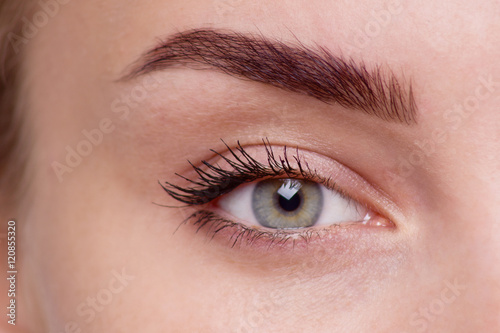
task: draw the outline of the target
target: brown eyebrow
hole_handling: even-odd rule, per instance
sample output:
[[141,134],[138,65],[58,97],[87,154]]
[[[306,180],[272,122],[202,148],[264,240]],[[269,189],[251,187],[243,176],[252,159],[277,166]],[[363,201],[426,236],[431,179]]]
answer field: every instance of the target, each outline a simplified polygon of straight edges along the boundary
[[416,123],[417,109],[413,93],[411,82],[402,82],[390,70],[377,66],[373,69],[368,69],[364,64],[333,55],[329,50],[323,47],[312,49],[301,44],[292,46],[280,41],[274,41],[261,36],[247,35],[233,32],[225,33],[209,29],[196,29],[175,34],[144,54],[123,79],[130,79],[157,70],[161,70],[177,65],[198,65],[202,68],[212,68],[233,76],[267,84],[292,92],[310,96],[329,104],[337,103],[344,107],[356,109],[385,120],[408,124]]

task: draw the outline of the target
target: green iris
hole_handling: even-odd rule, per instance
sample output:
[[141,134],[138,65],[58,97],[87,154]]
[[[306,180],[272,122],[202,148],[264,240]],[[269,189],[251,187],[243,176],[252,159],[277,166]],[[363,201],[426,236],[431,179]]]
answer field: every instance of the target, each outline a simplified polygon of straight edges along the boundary
[[270,179],[259,182],[254,189],[252,196],[252,205],[253,211],[258,222],[265,227],[277,229],[283,229],[304,228],[312,226],[316,223],[323,209],[323,196],[320,185],[314,182],[292,179]]

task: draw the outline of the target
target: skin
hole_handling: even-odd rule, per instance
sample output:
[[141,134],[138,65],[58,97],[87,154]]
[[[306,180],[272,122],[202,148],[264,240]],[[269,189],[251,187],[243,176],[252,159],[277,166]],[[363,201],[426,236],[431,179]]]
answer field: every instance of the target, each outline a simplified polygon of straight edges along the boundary
[[[393,3],[388,25],[379,23],[380,31],[359,37],[360,31],[377,20],[371,11],[388,10],[389,3],[378,1],[175,1],[88,0],[67,3],[25,47],[23,99],[27,101],[24,119],[32,149],[28,169],[29,188],[13,212],[19,227],[18,329],[33,332],[162,332],[472,332],[500,331],[500,178],[500,127],[499,4],[493,0],[478,5],[470,1]],[[328,238],[294,249],[244,246],[231,248],[223,235],[210,239],[189,224],[174,232],[191,210],[155,206],[177,204],[158,185],[158,180],[176,182],[175,172],[192,177],[186,158],[196,163],[213,156],[208,149],[225,150],[220,138],[234,146],[237,140],[248,146],[258,146],[266,136],[277,147],[300,147],[323,175],[329,173],[328,163],[340,162],[375,189],[361,193],[365,187],[344,181],[347,190],[394,222],[395,228],[343,227]],[[257,33],[280,40],[322,46],[374,66],[379,63],[412,80],[418,111],[418,124],[411,126],[389,123],[359,112],[211,71],[199,71],[182,67],[158,72],[126,82],[118,80],[138,57],[156,44],[157,39],[186,29],[202,27]],[[105,118],[102,143],[93,145],[92,152],[59,180],[53,168],[54,160],[64,164],[67,146],[75,148],[85,138],[81,131],[99,128]],[[137,86],[146,88],[146,97],[125,102]],[[453,109],[480,95],[476,107],[461,112]],[[127,117],[110,107],[117,98],[130,110]],[[129,277],[118,283],[117,272]],[[2,322],[4,332],[16,330]],[[100,294],[104,302],[91,300]]]

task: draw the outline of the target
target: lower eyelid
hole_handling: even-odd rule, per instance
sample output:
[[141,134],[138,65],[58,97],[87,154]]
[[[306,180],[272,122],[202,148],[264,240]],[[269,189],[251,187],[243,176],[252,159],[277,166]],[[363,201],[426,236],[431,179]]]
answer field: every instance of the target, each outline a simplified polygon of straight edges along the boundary
[[[317,228],[306,228],[302,230],[270,230],[247,227],[237,222],[225,218],[212,211],[203,209],[195,212],[183,223],[192,224],[197,233],[205,235],[211,241],[230,248],[239,250],[249,255],[257,255],[270,260],[276,255],[276,260],[282,260],[285,256],[292,255],[296,257],[302,254],[306,256],[319,250],[330,251],[334,254],[340,255],[349,248],[357,254],[356,248],[361,244],[381,242],[387,244],[387,237],[392,237],[394,228],[387,228],[371,227],[357,223]],[[374,246],[373,251],[378,247]]]

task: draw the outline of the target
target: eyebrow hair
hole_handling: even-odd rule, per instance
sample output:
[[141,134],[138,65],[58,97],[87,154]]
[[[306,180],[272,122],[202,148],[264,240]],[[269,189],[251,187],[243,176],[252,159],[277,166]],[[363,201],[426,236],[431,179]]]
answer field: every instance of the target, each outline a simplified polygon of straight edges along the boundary
[[411,82],[402,82],[388,69],[379,65],[369,70],[364,63],[334,55],[324,47],[310,48],[300,43],[296,45],[289,45],[283,42],[268,39],[261,35],[256,36],[233,32],[225,33],[209,29],[196,29],[175,34],[144,54],[134,65],[133,70],[123,78],[126,80],[158,70],[162,70],[177,65],[195,65],[202,69],[211,68],[238,78],[247,79],[270,85],[292,92],[310,96],[329,104],[337,103],[346,108],[356,109],[385,120],[411,125],[416,122],[417,110]]

